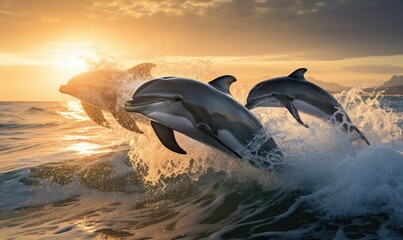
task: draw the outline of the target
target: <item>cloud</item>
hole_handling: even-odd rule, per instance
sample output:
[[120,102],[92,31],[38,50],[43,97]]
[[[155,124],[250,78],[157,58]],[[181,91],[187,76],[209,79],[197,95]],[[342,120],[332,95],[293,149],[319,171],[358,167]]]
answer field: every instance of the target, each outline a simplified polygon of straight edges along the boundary
[[0,10],[0,15],[14,15],[17,13],[13,12],[4,10]]
[[344,66],[339,69],[341,70],[353,72],[370,73],[376,73],[380,74],[389,73],[394,74],[403,73],[403,68],[402,66],[392,65],[353,65],[349,66]]
[[99,1],[93,2],[93,8],[99,10],[104,11],[109,14],[131,16],[137,18],[149,16],[156,14],[161,13],[168,15],[180,16],[185,14],[190,13],[198,15],[203,16],[207,13],[209,9],[212,9],[231,1],[232,0],[163,0],[159,1],[155,0],[123,1],[125,0],[116,0],[111,2]]
[[191,0],[176,1],[172,0],[139,0],[134,2],[119,0],[109,4],[104,2],[94,2],[97,10],[106,12],[111,15],[134,17],[136,22],[146,19],[158,22],[163,25],[165,21],[177,21],[172,24],[180,24],[183,28],[183,34],[188,37],[183,41],[193,44],[194,54],[211,54],[215,51],[218,55],[257,54],[283,54],[296,53],[298,59],[340,59],[354,57],[392,55],[403,54],[401,43],[403,36],[403,31],[401,27],[401,13],[403,9],[403,2],[399,0],[374,0],[370,1],[362,0],[338,0],[334,1],[314,0],[301,1],[297,0],[205,0],[201,1]]
[[121,47],[141,49],[144,56],[169,55],[198,56],[224,56],[279,55],[290,56],[290,59],[329,60],[371,56],[403,55],[401,17],[403,10],[403,0],[337,0],[333,1],[317,0],[162,0],[141,0],[131,1],[125,0],[103,1],[97,0],[75,1],[20,1],[0,0],[0,32],[8,32],[0,40],[0,51],[13,50],[24,47],[29,49],[44,41],[62,41],[62,37],[69,38],[74,35],[87,36],[116,43]]

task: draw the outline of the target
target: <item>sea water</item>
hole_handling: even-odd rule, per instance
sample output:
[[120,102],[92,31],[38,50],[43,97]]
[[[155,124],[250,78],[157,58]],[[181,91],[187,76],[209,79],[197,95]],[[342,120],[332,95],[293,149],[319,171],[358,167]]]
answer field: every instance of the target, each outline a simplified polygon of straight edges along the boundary
[[[0,102],[0,239],[7,239],[192,239],[403,239],[403,148],[402,129],[403,97],[362,97],[358,88],[335,96],[346,110],[355,125],[366,135],[371,145],[356,141],[327,122],[302,114],[302,118],[311,128],[304,128],[284,109],[259,108],[252,111],[262,122],[267,132],[274,138],[284,155],[284,168],[270,170],[259,169],[240,159],[234,158],[177,133],[178,144],[189,153],[181,156],[169,151],[161,144],[147,123],[139,124],[145,133],[141,135],[122,129],[108,113],[106,117],[114,129],[101,128],[87,117],[78,101],[56,102]],[[233,91],[236,98],[243,103],[248,90],[240,85]]]

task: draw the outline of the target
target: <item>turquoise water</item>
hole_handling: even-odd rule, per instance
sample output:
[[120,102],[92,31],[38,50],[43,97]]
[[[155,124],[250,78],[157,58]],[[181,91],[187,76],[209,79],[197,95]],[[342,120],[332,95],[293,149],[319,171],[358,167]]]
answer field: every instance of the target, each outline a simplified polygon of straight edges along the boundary
[[0,102],[0,239],[96,239],[100,238],[157,239],[277,239],[403,239],[403,157],[402,126],[403,97],[361,98],[354,90],[336,96],[350,115],[353,121],[371,142],[371,146],[355,142],[329,124],[302,114],[303,119],[311,125],[309,129],[302,128],[284,109],[257,109],[253,111],[276,141],[285,156],[284,167],[278,171],[266,171],[255,168],[247,163],[211,149],[184,136],[178,136],[178,142],[190,154],[183,156],[170,152],[161,145],[147,124],[141,126],[145,131],[144,136],[126,131],[113,121],[112,116],[106,116],[115,129],[102,128],[91,121],[82,110],[79,102]]

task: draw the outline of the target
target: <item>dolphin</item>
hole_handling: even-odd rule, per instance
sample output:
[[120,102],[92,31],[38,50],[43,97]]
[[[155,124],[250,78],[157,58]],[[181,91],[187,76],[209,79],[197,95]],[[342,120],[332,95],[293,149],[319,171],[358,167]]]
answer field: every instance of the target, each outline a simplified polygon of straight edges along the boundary
[[366,137],[354,126],[346,112],[333,96],[323,89],[305,79],[304,75],[307,70],[306,68],[299,68],[287,76],[270,79],[261,82],[254,86],[248,94],[246,108],[251,109],[258,107],[285,107],[300,124],[308,128],[308,125],[303,122],[299,115],[299,111],[309,114],[321,119],[329,121],[335,124],[341,125],[344,131],[349,132],[354,132],[364,141],[369,145],[370,144]]
[[137,125],[133,117],[123,109],[123,101],[120,105],[118,101],[122,93],[121,88],[128,81],[138,81],[152,78],[151,73],[151,69],[157,65],[150,63],[142,63],[131,68],[125,71],[119,70],[100,70],[88,71],[77,75],[70,79],[66,85],[62,85],[59,90],[61,93],[68,94],[77,98],[81,101],[82,106],[87,115],[96,123],[107,128],[112,128],[105,118],[102,111],[110,112],[120,125],[129,130],[138,133],[144,133]]
[[[250,149],[250,142],[259,135],[264,135],[264,142],[258,151],[259,156],[270,153],[281,155],[273,138],[267,136],[264,131],[263,127],[257,118],[249,111],[232,97],[229,90],[230,85],[236,81],[235,77],[228,75],[224,75],[206,83],[190,79],[174,77],[166,77],[154,79],[147,82],[140,86],[135,92],[132,100],[127,101],[124,108],[126,111],[140,113],[151,120],[151,124],[157,136],[163,145],[172,151],[181,154],[186,154],[186,151],[179,146],[175,139],[173,130],[177,131],[187,136],[214,148],[241,158],[245,150]],[[253,162],[249,161],[254,166]]]

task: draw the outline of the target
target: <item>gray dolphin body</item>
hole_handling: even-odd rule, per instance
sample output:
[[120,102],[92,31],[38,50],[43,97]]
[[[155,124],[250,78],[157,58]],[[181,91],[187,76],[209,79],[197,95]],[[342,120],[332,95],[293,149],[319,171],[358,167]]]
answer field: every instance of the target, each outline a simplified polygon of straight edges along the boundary
[[125,71],[117,70],[99,70],[84,72],[70,79],[67,85],[61,85],[59,91],[62,93],[68,94],[77,98],[80,100],[84,110],[89,117],[96,123],[107,128],[111,128],[110,125],[105,118],[102,111],[110,112],[119,124],[128,130],[140,133],[142,132],[137,125],[134,118],[123,109],[123,103],[118,105],[118,99],[121,92],[121,88],[128,81],[132,81],[143,80],[152,78],[150,71],[156,65],[151,63],[144,63],[136,66]]
[[344,131],[349,132],[354,132],[369,145],[370,144],[367,139],[352,123],[348,115],[342,107],[333,96],[323,89],[305,79],[304,74],[307,70],[306,68],[301,68],[296,70],[288,76],[275,78],[263,81],[254,86],[248,94],[246,108],[251,109],[258,107],[286,107],[292,115],[298,122],[306,127],[309,127],[301,119],[298,112],[299,111],[312,115],[324,120],[329,120],[335,124],[341,125]]
[[259,154],[272,152],[281,155],[277,148],[276,144],[272,138],[265,135],[263,127],[257,118],[244,107],[231,97],[229,90],[230,84],[236,81],[235,77],[226,75],[218,78],[212,81],[208,84],[194,80],[182,78],[170,77],[160,78],[149,81],[139,87],[134,94],[133,100],[125,102],[125,110],[131,112],[137,112],[151,119],[152,126],[163,145],[174,152],[182,154],[187,154],[178,144],[175,139],[173,129],[196,140],[206,144],[224,152],[233,154],[241,158],[243,150],[247,149],[250,142],[257,136],[263,133],[266,141],[260,146]]

